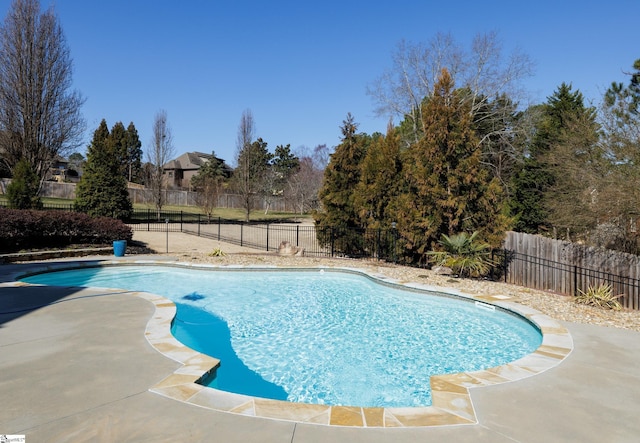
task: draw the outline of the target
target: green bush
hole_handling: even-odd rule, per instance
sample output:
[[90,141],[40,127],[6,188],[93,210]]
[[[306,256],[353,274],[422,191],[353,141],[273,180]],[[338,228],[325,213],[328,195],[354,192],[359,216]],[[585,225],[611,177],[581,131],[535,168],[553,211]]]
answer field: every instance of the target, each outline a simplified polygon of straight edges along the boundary
[[7,187],[7,199],[11,208],[22,209],[40,209],[43,205],[38,195],[39,187],[39,179],[26,159],[22,159],[17,164],[14,170],[12,181]]
[[115,240],[131,240],[132,236],[131,228],[119,220],[106,217],[97,217],[93,218],[85,214],[73,212],[24,210],[0,208],[0,252],[13,252],[25,249],[52,248],[65,247],[72,244],[107,244]]
[[444,250],[438,251],[430,251],[427,253],[431,262],[437,266],[444,266],[452,269],[452,271],[461,277],[480,277],[488,274],[493,263],[490,257],[490,246],[477,240],[478,233],[475,232],[469,236],[465,233],[448,236],[443,234],[439,243]]

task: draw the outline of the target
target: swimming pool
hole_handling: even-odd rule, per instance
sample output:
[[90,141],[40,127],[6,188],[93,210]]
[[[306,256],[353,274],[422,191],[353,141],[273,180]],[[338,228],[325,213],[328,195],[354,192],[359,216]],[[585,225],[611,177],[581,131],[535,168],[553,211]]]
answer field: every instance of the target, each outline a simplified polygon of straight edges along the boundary
[[430,404],[429,379],[431,375],[485,369],[515,360],[534,351],[541,343],[541,334],[530,322],[485,305],[477,306],[473,303],[404,290],[380,284],[360,275],[319,270],[285,272],[273,270],[228,270],[223,272],[172,267],[120,266],[75,270],[28,277],[25,282],[70,286],[114,287],[160,294],[176,302],[179,311],[173,324],[173,334],[190,347],[221,359],[222,363],[211,385],[221,389],[258,396],[307,403],[371,406],[422,406]]

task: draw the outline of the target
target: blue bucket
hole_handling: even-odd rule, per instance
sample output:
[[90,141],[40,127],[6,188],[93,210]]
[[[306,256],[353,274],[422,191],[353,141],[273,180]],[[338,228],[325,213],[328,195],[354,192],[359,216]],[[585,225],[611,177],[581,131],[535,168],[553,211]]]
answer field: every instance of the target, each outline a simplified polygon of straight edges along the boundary
[[114,255],[117,257],[121,257],[125,255],[126,248],[126,244],[127,244],[126,240],[116,240],[118,241],[113,241],[113,245]]

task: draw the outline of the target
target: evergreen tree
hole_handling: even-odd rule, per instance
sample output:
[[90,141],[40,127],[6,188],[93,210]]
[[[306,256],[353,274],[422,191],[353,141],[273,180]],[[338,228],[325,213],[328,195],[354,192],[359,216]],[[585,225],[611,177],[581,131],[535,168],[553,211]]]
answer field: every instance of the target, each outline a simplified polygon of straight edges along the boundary
[[325,212],[316,213],[316,224],[321,228],[331,228],[340,229],[361,227],[360,218],[357,213],[354,203],[355,194],[354,190],[360,181],[361,171],[361,164],[366,154],[368,141],[367,135],[356,133],[358,125],[354,120],[353,116],[349,113],[341,128],[342,136],[342,141],[336,148],[325,171],[324,182],[319,194]]
[[538,233],[542,231],[548,230],[549,222],[549,215],[543,204],[544,195],[553,183],[549,170],[534,158],[527,157],[519,171],[512,177],[511,186],[511,196],[509,202],[509,209],[510,213],[514,218],[514,229],[519,232],[532,233]]
[[370,229],[389,228],[396,219],[395,213],[389,213],[391,202],[395,200],[400,192],[402,183],[401,174],[402,170],[401,157],[401,141],[399,131],[389,123],[386,136],[380,136],[373,139],[363,160],[360,181],[355,189],[354,204],[362,225]]
[[545,164],[553,181],[543,197],[544,206],[548,214],[548,222],[556,231],[580,233],[591,230],[607,218],[602,204],[595,204],[594,196],[604,191],[611,176],[611,165],[602,149],[600,141],[600,127],[596,120],[595,108],[582,107],[566,112],[563,118],[563,126],[557,139],[543,158]]
[[404,193],[391,205],[398,218],[398,229],[405,246],[414,259],[423,261],[428,251],[438,248],[438,243],[443,234],[450,236],[458,233],[478,231],[477,237],[493,246],[499,246],[510,221],[502,210],[502,189],[496,178],[492,179],[481,163],[482,152],[473,123],[468,101],[464,100],[464,91],[455,90],[453,81],[447,70],[443,69],[432,95],[423,109],[424,135],[417,144],[410,146],[405,152],[403,158]]
[[40,182],[39,178],[32,168],[29,161],[22,159],[17,164],[14,169],[12,181],[7,187],[7,197],[10,208],[21,209],[42,209],[42,204],[41,200],[38,195]]
[[275,148],[274,155],[271,161],[271,165],[277,178],[277,189],[279,192],[283,190],[290,177],[297,172],[300,166],[299,158],[291,152],[290,144],[285,145],[279,145]]
[[533,110],[539,114],[535,128],[535,134],[522,167],[515,175],[512,184],[512,195],[510,203],[510,213],[516,218],[515,229],[522,232],[536,233],[548,230],[551,225],[549,207],[546,198],[554,198],[549,195],[549,190],[553,188],[557,178],[549,163],[549,158],[555,146],[558,146],[569,123],[588,110],[584,105],[582,94],[578,91],[572,92],[572,86],[563,82],[546,103]]
[[120,172],[123,177],[127,178],[128,169],[127,154],[127,132],[122,122],[116,122],[111,129],[109,136],[109,143],[114,156],[117,158],[120,165]]
[[80,171],[82,171],[85,162],[85,158],[82,154],[78,152],[74,152],[74,153],[70,155],[68,159],[69,161],[69,169],[72,170],[76,171],[76,176],[78,176]]
[[290,145],[277,145],[275,152],[272,156],[267,169],[264,174],[263,183],[261,194],[265,203],[265,214],[267,214],[274,199],[284,195],[285,188],[290,178],[296,173],[300,166],[299,159],[290,151]]
[[139,138],[138,132],[133,122],[130,122],[127,128],[125,142],[126,147],[127,181],[140,184],[144,183],[144,177],[142,169],[142,158],[143,152],[141,148],[142,144]]
[[132,205],[128,194],[127,183],[123,175],[121,148],[121,139],[119,135],[115,138],[111,138],[106,122],[104,118],[95,132],[91,143],[88,148],[87,159],[84,169],[84,173],[76,189],[76,199],[74,203],[75,209],[93,216],[106,216],[123,219],[129,216],[132,210]]
[[[637,203],[640,197],[640,59],[633,64],[634,72],[629,73],[629,84],[613,83],[605,94],[599,121],[602,126],[600,143],[611,166],[606,176],[608,180],[599,187],[595,199],[597,203],[596,207],[607,211],[598,216],[599,225],[598,231],[610,231],[597,233],[598,237],[608,239],[594,243],[636,254],[640,247],[638,243],[640,235],[637,229]],[[619,233],[612,236],[612,232]],[[613,236],[618,238],[610,240]]]
[[640,117],[640,58],[634,62],[633,67],[635,72],[629,73],[630,77],[629,85],[627,86],[620,82],[613,82],[605,94],[605,106],[612,108],[616,108],[617,117],[621,120],[629,120],[633,117]]
[[208,218],[210,220],[217,203],[226,175],[223,161],[215,156],[215,152],[212,152],[211,159],[201,166],[196,175],[192,177],[191,184],[197,192],[196,200],[198,205],[203,211]]
[[234,172],[233,179],[235,188],[240,194],[242,198],[242,203],[245,210],[245,221],[250,221],[250,212],[253,208],[255,203],[254,201],[255,197],[263,192],[264,188],[264,179],[272,157],[267,148],[267,143],[262,140],[262,138],[259,138],[252,143],[248,143],[243,146],[238,153],[237,162],[237,167]]

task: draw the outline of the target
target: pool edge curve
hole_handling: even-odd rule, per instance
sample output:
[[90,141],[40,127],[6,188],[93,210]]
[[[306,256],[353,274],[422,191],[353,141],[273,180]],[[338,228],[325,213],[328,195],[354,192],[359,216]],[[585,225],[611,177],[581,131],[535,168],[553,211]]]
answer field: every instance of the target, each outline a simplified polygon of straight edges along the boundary
[[[431,376],[432,405],[423,407],[371,407],[318,405],[267,399],[232,393],[201,385],[196,383],[219,365],[219,360],[196,351],[179,342],[171,333],[171,325],[176,313],[176,306],[171,300],[156,294],[131,291],[134,295],[155,304],[155,312],[146,324],[145,337],[151,346],[166,357],[180,363],[181,367],[150,388],[150,392],[199,407],[241,415],[319,425],[386,428],[394,428],[474,424],[478,423],[469,389],[492,386],[524,379],[541,373],[560,364],[573,350],[573,341],[567,329],[550,317],[532,308],[508,301],[508,297],[497,295],[474,295],[447,288],[402,282],[358,268],[342,267],[308,267],[304,269],[341,271],[357,273],[380,283],[456,296],[491,304],[515,313],[535,324],[542,332],[542,343],[534,352],[507,364],[480,371]],[[89,266],[130,265],[155,265],[224,270],[255,269],[272,270],[279,269],[296,270],[301,268],[270,266],[209,265],[151,260],[133,260],[125,262],[114,260],[97,260]],[[45,266],[39,273],[86,267],[76,262],[72,265]]]

